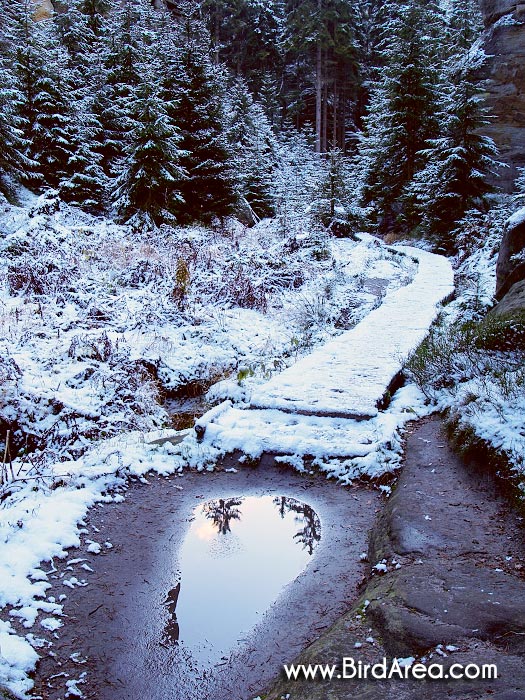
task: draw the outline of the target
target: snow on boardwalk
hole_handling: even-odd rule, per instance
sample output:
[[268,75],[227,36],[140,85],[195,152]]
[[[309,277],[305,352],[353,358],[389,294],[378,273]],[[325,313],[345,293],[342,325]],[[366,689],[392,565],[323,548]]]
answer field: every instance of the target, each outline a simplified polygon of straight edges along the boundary
[[356,327],[323,346],[253,391],[250,406],[233,406],[229,400],[212,409],[197,422],[200,438],[192,431],[178,444],[166,447],[172,459],[178,459],[180,468],[189,465],[202,469],[212,469],[222,455],[239,450],[249,457],[258,458],[264,453],[275,453],[300,470],[304,470],[304,458],[309,456],[317,467],[346,484],[363,473],[373,478],[394,470],[401,464],[402,447],[399,430],[407,421],[430,411],[420,391],[413,385],[401,388],[386,411],[379,411],[377,405],[409,352],[421,342],[437,314],[440,302],[453,291],[453,272],[448,259],[414,248],[396,248],[418,260],[418,269],[412,283],[386,295],[381,306],[370,313]]
[[419,249],[404,246],[396,248],[418,260],[418,269],[414,279],[410,284],[387,294],[380,307],[374,310],[354,328],[344,333],[259,387],[252,395],[251,404],[253,408],[270,408],[292,413],[358,419],[368,419],[378,415],[377,405],[395,374],[400,370],[404,359],[423,339],[436,316],[439,303],[453,291],[453,272],[448,259]]

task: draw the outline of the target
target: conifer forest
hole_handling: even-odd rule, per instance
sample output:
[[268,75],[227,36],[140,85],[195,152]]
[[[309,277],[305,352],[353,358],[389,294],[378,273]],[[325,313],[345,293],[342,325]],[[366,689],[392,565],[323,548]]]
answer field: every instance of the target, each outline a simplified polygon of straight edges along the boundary
[[484,57],[478,46],[482,20],[475,2],[455,2],[445,7],[433,2],[389,2],[334,0],[287,2],[187,2],[155,7],[148,1],[56,0],[53,14],[34,22],[34,0],[13,0],[4,14],[1,49],[2,107],[1,187],[7,197],[19,182],[35,193],[53,187],[61,199],[87,211],[144,228],[221,220],[233,215],[248,223],[285,213],[292,193],[293,163],[309,161],[316,174],[312,182],[306,177],[312,214],[322,225],[346,235],[363,226],[380,233],[416,231],[450,250],[455,250],[453,228],[469,209],[483,209],[496,156],[494,145],[479,132],[489,118],[475,73]]

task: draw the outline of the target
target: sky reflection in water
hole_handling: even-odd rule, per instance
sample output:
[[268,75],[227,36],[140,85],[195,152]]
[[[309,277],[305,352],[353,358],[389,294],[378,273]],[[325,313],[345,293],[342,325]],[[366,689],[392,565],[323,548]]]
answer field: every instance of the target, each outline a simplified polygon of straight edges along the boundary
[[200,504],[194,511],[194,518],[180,551],[179,566],[181,573],[180,581],[169,593],[164,604],[169,614],[164,636],[171,642],[179,641],[199,665],[205,667],[215,663],[228,653],[256,624],[287,583],[295,579],[307,565],[320,538],[320,520],[311,507],[292,498],[281,496],[251,497],[218,499]]

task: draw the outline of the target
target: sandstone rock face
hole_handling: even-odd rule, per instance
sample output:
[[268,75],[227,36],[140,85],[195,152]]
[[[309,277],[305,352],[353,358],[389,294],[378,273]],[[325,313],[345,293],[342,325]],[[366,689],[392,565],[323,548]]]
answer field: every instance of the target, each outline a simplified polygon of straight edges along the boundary
[[491,310],[490,314],[494,316],[502,316],[519,312],[525,313],[525,280],[523,280],[514,284],[500,302]]
[[491,25],[503,16],[514,12],[518,3],[514,0],[480,0],[480,6],[486,26]]
[[493,123],[484,129],[485,133],[495,141],[500,150],[500,160],[510,167],[502,169],[498,183],[505,191],[511,191],[517,167],[525,167],[525,3],[508,0],[479,0],[486,27],[484,41],[485,51],[488,57],[481,75],[487,90],[487,101],[494,117]]
[[33,0],[36,6],[35,13],[35,20],[45,19],[53,13],[54,9],[51,0]]
[[496,271],[496,291],[495,295],[497,299],[502,299],[503,297],[515,283],[525,279],[525,207],[524,207],[511,216],[506,222],[497,262]]

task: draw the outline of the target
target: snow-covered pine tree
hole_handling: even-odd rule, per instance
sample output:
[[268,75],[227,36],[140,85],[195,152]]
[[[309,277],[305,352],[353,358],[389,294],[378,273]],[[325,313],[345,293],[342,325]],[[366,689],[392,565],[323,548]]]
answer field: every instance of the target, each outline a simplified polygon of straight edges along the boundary
[[139,66],[143,63],[143,19],[148,8],[144,0],[123,0],[123,2],[113,5],[107,17],[107,26],[102,36],[103,40],[101,51],[101,70],[104,77],[95,96],[93,110],[102,128],[94,148],[102,157],[101,165],[107,178],[115,177],[115,165],[120,159],[127,146],[127,137],[130,131],[130,126],[127,122],[128,104],[135,89],[141,82]]
[[406,189],[416,173],[424,164],[421,151],[437,133],[436,106],[438,80],[437,75],[435,42],[436,24],[441,19],[432,4],[424,4],[416,0],[408,0],[394,9],[393,19],[386,29],[381,54],[384,65],[380,70],[379,82],[372,92],[359,149],[364,167],[363,204],[371,206],[375,214],[374,223],[381,232],[405,230],[414,226],[414,212]]
[[147,230],[162,224],[175,224],[177,212],[183,203],[180,190],[186,174],[180,164],[184,152],[179,149],[181,138],[180,132],[169,117],[168,110],[171,106],[162,99],[159,72],[151,50],[145,63],[140,67],[141,81],[130,97],[128,123],[132,128],[125,156],[119,164],[119,173],[114,184],[113,201],[121,219],[140,229]]
[[275,213],[275,190],[274,186],[275,152],[276,145],[274,136],[262,108],[254,102],[244,82],[238,78],[230,90],[230,107],[228,115],[229,126],[228,133],[237,174],[241,208],[247,204],[251,213],[251,218],[255,220],[271,216]]
[[358,66],[357,92],[354,105],[354,118],[357,128],[362,128],[362,120],[365,115],[371,89],[377,80],[379,67],[383,64],[380,53],[381,40],[385,33],[385,27],[390,20],[393,9],[392,3],[382,0],[352,0],[354,39],[356,47]]
[[105,19],[110,11],[111,5],[110,0],[79,0],[79,9],[87,18],[89,28],[93,35],[99,38],[104,32],[106,24]]
[[27,157],[28,143],[24,137],[24,123],[21,117],[22,94],[18,88],[12,68],[12,61],[14,53],[13,41],[16,41],[17,34],[16,30],[18,19],[13,13],[15,6],[5,7],[4,28],[3,36],[0,40],[0,193],[10,198],[14,195],[15,181],[21,181],[35,164]]
[[182,136],[179,146],[183,153],[180,163],[188,177],[181,182],[182,201],[178,211],[178,219],[185,224],[194,221],[209,223],[215,218],[222,219],[232,213],[237,197],[232,157],[227,143],[223,100],[225,92],[224,80],[210,59],[204,40],[197,38],[205,34],[204,28],[195,26],[188,19],[184,28],[186,36],[181,49],[178,85],[178,99],[175,111],[176,121]]
[[43,185],[57,187],[63,177],[67,177],[71,173],[69,165],[71,157],[75,151],[76,143],[74,128],[71,74],[68,67],[68,58],[54,31],[54,27],[51,20],[42,20],[36,23],[35,32],[38,37],[40,61],[39,74],[36,80],[36,93],[34,97],[34,118],[29,136],[30,140],[30,155],[38,164],[38,170]]
[[275,183],[277,214],[283,233],[287,235],[300,233],[304,229],[308,210],[311,203],[319,190],[323,172],[323,164],[322,157],[314,152],[315,135],[310,131],[304,130],[299,132],[288,124],[278,133],[277,166],[275,173]]
[[27,155],[35,164],[26,174],[28,185],[35,187],[56,187],[62,177],[68,173],[68,162],[74,148],[74,143],[71,119],[71,84],[67,53],[60,43],[52,18],[34,21],[34,4],[29,0],[14,0],[11,9],[11,38],[13,71],[21,98],[18,113],[23,130],[23,135],[28,144]]
[[331,233],[339,237],[344,237],[350,235],[350,225],[347,210],[347,204],[350,197],[347,186],[348,178],[347,168],[348,160],[339,148],[332,145],[323,162],[323,175],[320,181],[318,191],[311,207],[311,215],[315,222],[319,223]]
[[493,141],[482,133],[483,127],[491,122],[480,85],[476,75],[485,58],[479,42],[470,43],[475,34],[471,27],[474,15],[467,16],[454,14],[455,23],[448,29],[451,45],[449,59],[444,67],[445,78],[440,101],[441,137],[429,141],[429,147],[422,152],[428,165],[416,175],[412,188],[416,198],[416,205],[420,211],[422,232],[435,240],[439,247],[447,252],[455,252],[454,227],[469,209],[483,210],[486,205],[486,195],[493,189],[490,183],[497,168],[497,149]]
[[103,129],[95,109],[97,96],[105,84],[103,31],[106,24],[105,18],[101,16],[95,25],[98,33],[94,32],[90,18],[83,10],[86,3],[82,0],[56,0],[53,18],[63,45],[67,48],[69,62],[71,90],[71,114],[74,145],[68,164],[68,174],[61,180],[59,188],[62,198],[92,213],[101,213],[106,207],[108,180],[101,166],[102,156],[96,147],[103,141]]
[[282,106],[280,102],[279,94],[280,90],[279,85],[274,75],[270,71],[266,71],[261,80],[261,84],[257,96],[257,101],[262,107],[270,125],[274,129],[279,129],[282,125]]
[[95,150],[96,140],[102,130],[94,112],[91,95],[87,93],[81,101],[77,102],[73,119],[73,123],[75,131],[75,148],[69,159],[68,165],[69,175],[63,178],[60,183],[59,189],[62,199],[94,214],[104,212],[106,208],[109,183],[101,164],[103,156]]

